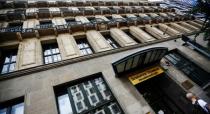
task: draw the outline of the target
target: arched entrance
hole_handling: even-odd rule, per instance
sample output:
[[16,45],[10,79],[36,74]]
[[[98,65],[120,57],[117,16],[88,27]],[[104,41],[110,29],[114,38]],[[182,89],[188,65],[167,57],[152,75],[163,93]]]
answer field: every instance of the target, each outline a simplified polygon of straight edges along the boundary
[[186,92],[175,82],[168,75],[160,65],[160,60],[167,54],[168,50],[167,48],[161,47],[154,47],[156,48],[152,48],[141,51],[138,52],[121,59],[117,61],[112,64],[113,67],[117,77],[122,78],[128,78],[128,79],[131,83],[139,92],[144,98],[155,112],[163,111],[164,113],[165,114],[190,114],[192,108],[191,104],[185,97]]

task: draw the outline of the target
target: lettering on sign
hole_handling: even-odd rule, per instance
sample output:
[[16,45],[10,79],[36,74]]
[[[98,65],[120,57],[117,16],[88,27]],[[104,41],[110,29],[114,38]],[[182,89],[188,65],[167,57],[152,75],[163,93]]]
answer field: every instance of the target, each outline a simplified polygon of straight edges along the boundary
[[130,76],[129,79],[133,85],[135,85],[151,78],[160,74],[164,72],[162,68],[158,66],[152,68],[137,74]]

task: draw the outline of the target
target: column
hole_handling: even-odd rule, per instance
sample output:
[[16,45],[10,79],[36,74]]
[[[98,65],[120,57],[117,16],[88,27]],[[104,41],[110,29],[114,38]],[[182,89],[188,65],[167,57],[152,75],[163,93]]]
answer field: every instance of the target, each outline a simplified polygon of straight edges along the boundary
[[57,41],[59,49],[61,54],[62,60],[73,58],[80,56],[80,52],[77,46],[77,44],[73,36],[69,34],[59,34],[57,37]]
[[154,36],[158,39],[168,38],[171,37],[167,34],[166,34],[162,31],[158,29],[157,28],[150,25],[146,25],[145,28],[146,31]]
[[137,42],[136,42],[125,33],[121,30],[117,28],[111,28],[110,30],[110,34],[112,37],[113,38],[118,42],[121,47],[133,45],[137,44]]
[[183,33],[190,33],[193,32],[188,29],[179,25],[175,23],[171,23],[170,25],[173,29],[174,28],[179,31]]
[[180,35],[182,34],[178,31],[166,25],[167,24],[160,24],[162,23],[158,24],[160,29],[161,30],[172,36],[175,36]]
[[199,31],[199,28],[196,27],[189,24],[185,22],[184,22],[179,23],[183,26],[188,28],[192,30]]
[[202,26],[202,25],[197,23],[193,21],[189,21],[189,25],[190,24],[196,27],[201,28]]
[[156,39],[141,29],[135,26],[130,26],[129,29],[131,34],[134,36],[143,43],[146,42],[152,41],[156,40]]
[[43,63],[42,54],[42,49],[41,44],[39,40],[40,39],[34,38],[29,38],[31,39],[26,39],[21,42],[19,46],[19,50],[18,53],[20,56],[18,58],[19,62],[18,67],[19,65],[19,69],[23,69],[37,66],[41,65]]
[[90,44],[96,53],[97,52],[106,51],[112,49],[112,47],[107,43],[105,38],[102,36],[100,32],[93,30],[89,31],[86,32],[87,39]]

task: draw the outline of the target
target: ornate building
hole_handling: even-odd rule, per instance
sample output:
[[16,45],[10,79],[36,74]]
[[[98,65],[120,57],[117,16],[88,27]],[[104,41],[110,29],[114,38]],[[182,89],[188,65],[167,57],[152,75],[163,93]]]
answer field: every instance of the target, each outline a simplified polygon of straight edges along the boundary
[[190,113],[191,106],[189,101],[186,100],[185,93],[190,91],[208,101],[210,92],[209,82],[210,62],[200,54],[187,47],[181,46],[184,42],[180,39],[182,35],[190,36],[198,32],[201,27],[203,22],[190,15],[179,14],[173,9],[160,6],[159,2],[135,1],[74,1],[67,0],[47,1],[17,1],[0,1],[0,97],[0,114],[125,114],[151,114],[163,111],[166,113]]

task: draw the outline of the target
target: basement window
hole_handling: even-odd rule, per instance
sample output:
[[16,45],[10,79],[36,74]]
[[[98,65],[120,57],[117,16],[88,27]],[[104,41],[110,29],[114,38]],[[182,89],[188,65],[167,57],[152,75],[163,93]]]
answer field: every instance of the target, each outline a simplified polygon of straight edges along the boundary
[[4,60],[0,62],[2,63],[1,70],[1,74],[3,74],[11,72],[15,70],[16,64],[17,50],[11,50],[3,52],[3,56],[2,60]]
[[54,44],[47,44],[43,45],[43,49],[44,63],[47,64],[56,62],[61,61],[61,57],[59,49],[57,43],[52,43]]
[[81,79],[71,82],[68,84],[57,86],[54,88],[56,96],[57,106],[59,114],[124,114],[120,106],[115,98],[112,93],[107,84],[101,75],[101,74],[96,75],[95,73],[95,75],[86,77],[85,79]]

